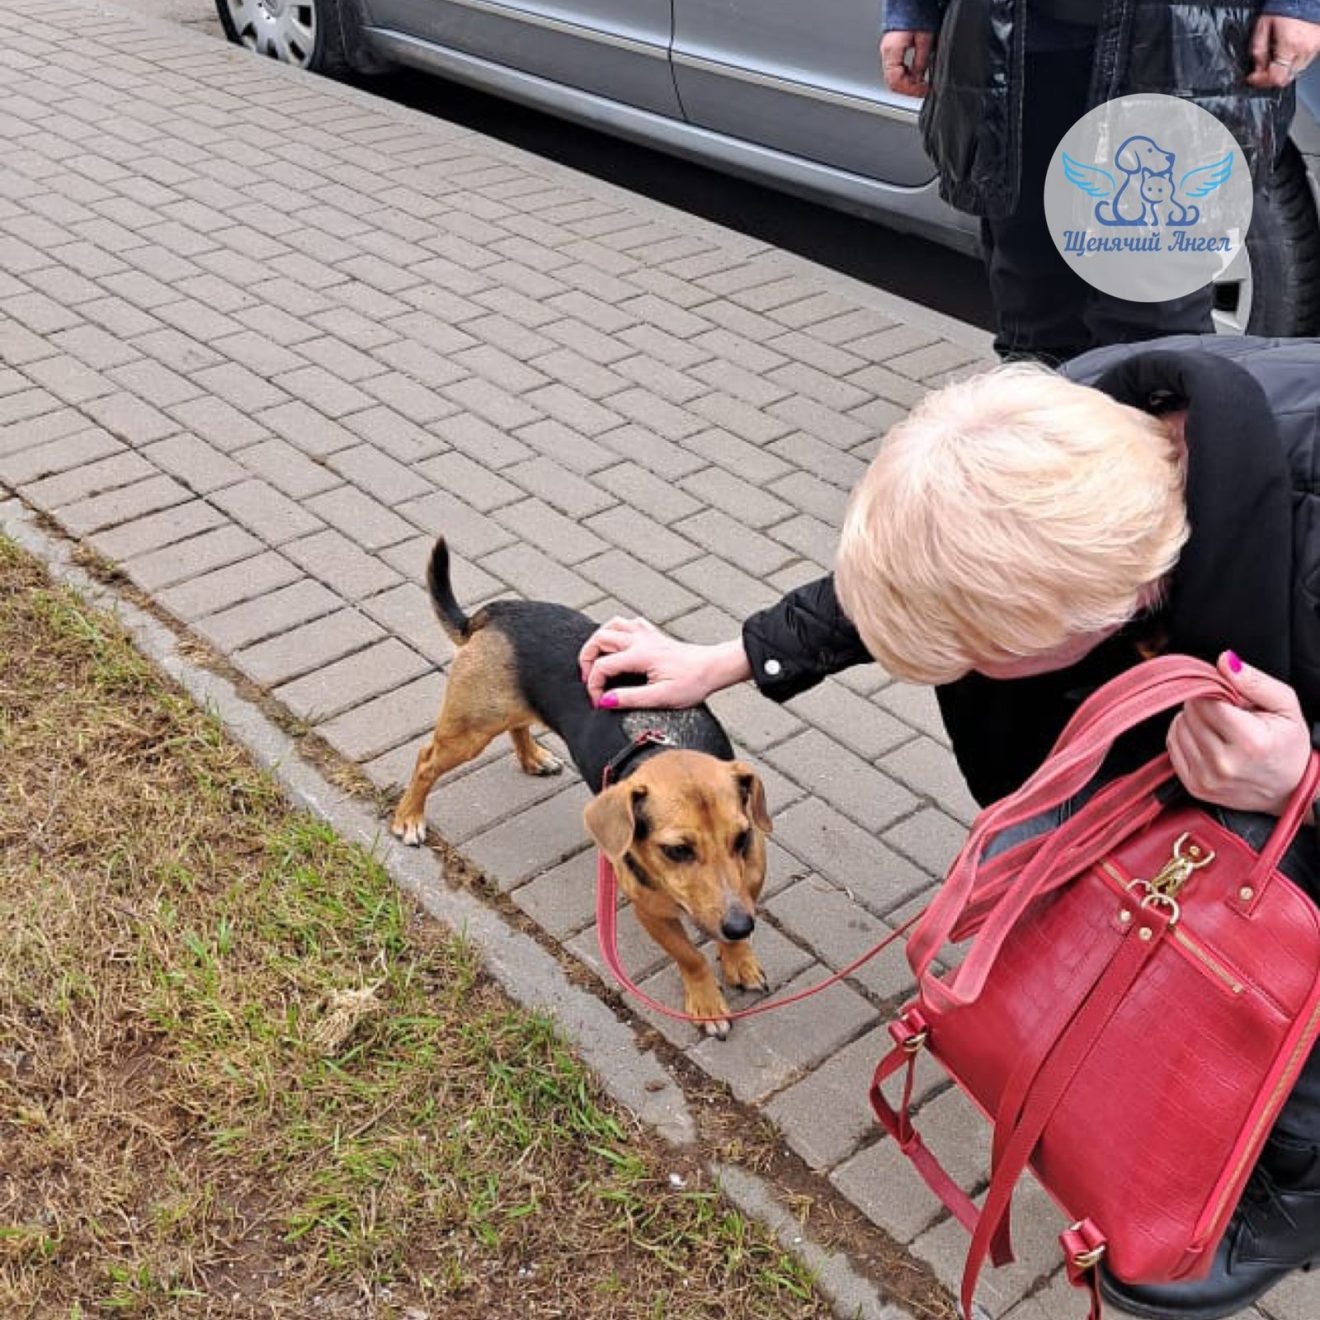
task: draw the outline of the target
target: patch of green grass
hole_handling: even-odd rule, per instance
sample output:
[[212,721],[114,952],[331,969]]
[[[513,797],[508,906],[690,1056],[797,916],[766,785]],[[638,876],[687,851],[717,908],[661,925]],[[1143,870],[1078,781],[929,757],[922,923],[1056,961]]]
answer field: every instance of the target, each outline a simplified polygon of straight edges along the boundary
[[688,1164],[683,1190],[668,1183],[674,1158],[608,1100],[547,1019],[516,1010],[485,977],[472,947],[421,915],[393,886],[377,859],[312,818],[287,811],[272,781],[129,646],[114,622],[49,584],[31,562],[0,540],[0,744],[12,788],[0,801],[0,1314],[50,1316],[401,1315],[411,1307],[438,1317],[803,1317],[829,1314],[802,1268],[762,1230],[731,1210]]

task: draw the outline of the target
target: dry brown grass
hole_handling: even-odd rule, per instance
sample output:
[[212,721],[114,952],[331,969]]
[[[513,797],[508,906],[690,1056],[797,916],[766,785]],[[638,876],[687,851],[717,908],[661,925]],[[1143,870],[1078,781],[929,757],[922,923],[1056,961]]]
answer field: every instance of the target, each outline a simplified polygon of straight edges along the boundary
[[379,864],[314,820],[288,811],[273,786],[221,732],[135,653],[111,622],[47,582],[39,567],[0,540],[0,928],[0,1314],[9,1315],[535,1317],[823,1317],[829,1313],[795,1262],[605,1099],[547,1022],[518,1012],[482,975],[468,948],[403,902]]

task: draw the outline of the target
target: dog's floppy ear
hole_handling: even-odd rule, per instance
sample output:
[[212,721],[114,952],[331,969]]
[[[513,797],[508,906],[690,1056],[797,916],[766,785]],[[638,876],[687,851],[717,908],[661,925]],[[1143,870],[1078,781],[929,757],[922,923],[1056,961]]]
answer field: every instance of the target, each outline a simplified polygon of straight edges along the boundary
[[1130,174],[1142,169],[1142,161],[1133,143],[1139,140],[1130,138],[1122,144],[1115,157],[1115,166],[1124,172]]
[[763,784],[760,778],[750,766],[743,762],[735,761],[731,765],[743,803],[754,824],[766,835],[773,833],[773,826],[768,812]]
[[603,852],[611,858],[622,856],[632,844],[636,830],[636,802],[645,797],[647,792],[646,787],[621,784],[607,789],[590,801],[584,810],[584,823],[589,833]]

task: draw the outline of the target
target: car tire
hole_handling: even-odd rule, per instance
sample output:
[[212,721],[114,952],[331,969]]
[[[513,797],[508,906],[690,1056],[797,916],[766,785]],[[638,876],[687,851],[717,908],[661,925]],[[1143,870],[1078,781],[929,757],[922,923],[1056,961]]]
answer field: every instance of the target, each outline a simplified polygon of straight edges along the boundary
[[1243,278],[1223,280],[1216,285],[1216,327],[1225,333],[1246,333],[1270,337],[1302,337],[1320,334],[1320,225],[1305,162],[1294,146],[1288,143],[1264,191],[1257,196],[1246,246],[1249,273]]
[[228,40],[279,61],[322,74],[337,76],[350,72],[375,72],[380,66],[364,52],[358,54],[362,44],[355,0],[215,0],[218,17]]

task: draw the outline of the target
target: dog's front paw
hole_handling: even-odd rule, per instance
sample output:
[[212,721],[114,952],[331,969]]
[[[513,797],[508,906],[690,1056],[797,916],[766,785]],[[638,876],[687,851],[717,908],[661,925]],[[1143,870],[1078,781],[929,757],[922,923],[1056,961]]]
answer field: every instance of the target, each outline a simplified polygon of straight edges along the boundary
[[391,833],[406,845],[414,847],[422,845],[425,839],[426,831],[425,817],[409,818],[396,815],[391,825]]
[[750,990],[764,990],[768,988],[767,979],[749,941],[719,944],[719,957],[724,981],[729,987]]
[[552,776],[562,773],[565,764],[558,758],[544,749],[540,749],[541,753],[532,767],[528,769],[528,773],[539,776]]
[[709,985],[687,988],[685,995],[685,1011],[694,1017],[709,1019],[696,1024],[709,1036],[726,1039],[731,1027],[728,1005],[712,978]]

